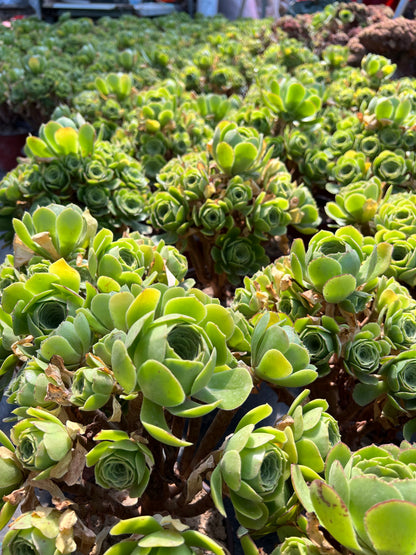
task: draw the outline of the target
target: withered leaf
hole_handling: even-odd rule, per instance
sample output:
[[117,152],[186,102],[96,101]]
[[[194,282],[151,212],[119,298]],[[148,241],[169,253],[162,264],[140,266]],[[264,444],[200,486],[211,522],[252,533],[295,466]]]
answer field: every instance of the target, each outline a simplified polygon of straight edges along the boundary
[[122,414],[121,407],[120,403],[118,401],[114,395],[112,402],[112,414],[108,421],[111,422],[120,422]]
[[62,387],[54,385],[53,383],[48,383],[47,392],[45,396],[45,400],[54,402],[62,406],[71,406],[70,397],[70,392]]
[[82,483],[82,474],[85,467],[86,461],[86,455],[88,451],[77,441],[75,447],[73,451],[71,463],[67,472],[62,478],[65,483],[70,486]]
[[34,251],[32,250],[23,243],[19,237],[15,234],[13,241],[14,259],[14,267],[17,269],[29,262],[34,255]]
[[28,486],[24,486],[20,488],[15,490],[8,495],[3,497],[3,500],[12,504],[13,505],[19,505],[26,497],[28,493]]
[[210,456],[202,461],[192,472],[187,480],[186,503],[188,503],[201,491],[202,485],[202,475],[205,474],[208,470],[212,470],[215,466],[214,456]]
[[53,260],[57,260],[60,258],[60,254],[57,251],[54,245],[51,237],[49,232],[45,231],[46,232],[41,232],[32,236],[32,240],[48,252]]

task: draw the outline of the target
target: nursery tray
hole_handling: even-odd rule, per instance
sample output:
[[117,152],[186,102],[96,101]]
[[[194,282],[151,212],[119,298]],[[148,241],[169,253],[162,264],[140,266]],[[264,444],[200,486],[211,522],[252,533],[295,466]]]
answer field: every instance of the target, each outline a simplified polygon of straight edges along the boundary
[[117,4],[103,3],[80,2],[74,3],[63,2],[61,3],[55,3],[51,6],[56,9],[73,9],[80,10],[84,9],[105,10],[112,10],[116,8]]
[[138,15],[143,17],[160,16],[169,14],[175,12],[175,6],[172,4],[167,4],[151,2],[142,2],[136,5],[132,2],[135,11]]

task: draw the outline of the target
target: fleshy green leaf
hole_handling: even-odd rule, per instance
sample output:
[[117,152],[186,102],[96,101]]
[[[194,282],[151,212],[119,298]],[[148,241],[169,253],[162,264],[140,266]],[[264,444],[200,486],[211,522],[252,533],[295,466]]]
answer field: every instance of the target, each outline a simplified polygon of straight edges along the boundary
[[310,485],[310,494],[313,507],[321,523],[330,533],[335,539],[348,549],[361,553],[361,549],[356,536],[352,519],[347,507],[337,493],[324,482],[316,480]]
[[416,551],[416,530],[415,526],[416,518],[416,505],[407,501],[397,500],[392,500],[377,504],[370,509],[366,514],[364,518],[365,527],[373,545],[378,555],[413,555]]
[[344,274],[333,278],[327,281],[323,288],[323,295],[326,301],[330,303],[338,303],[347,298],[350,294],[354,292],[356,287],[356,279],[352,275],[348,274]]

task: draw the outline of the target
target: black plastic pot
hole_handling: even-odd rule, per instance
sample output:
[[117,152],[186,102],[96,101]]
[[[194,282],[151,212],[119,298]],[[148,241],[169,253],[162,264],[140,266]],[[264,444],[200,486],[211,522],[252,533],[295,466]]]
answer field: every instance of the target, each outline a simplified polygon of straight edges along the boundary
[[8,172],[17,166],[17,158],[23,154],[23,149],[28,133],[24,131],[15,132],[0,134],[0,172]]

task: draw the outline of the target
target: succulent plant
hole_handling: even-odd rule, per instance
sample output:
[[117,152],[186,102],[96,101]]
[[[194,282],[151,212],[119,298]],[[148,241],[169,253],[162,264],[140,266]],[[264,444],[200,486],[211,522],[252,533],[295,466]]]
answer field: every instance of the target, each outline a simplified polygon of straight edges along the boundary
[[[111,535],[132,534],[131,539],[125,540],[120,542],[106,551],[104,555],[112,555],[118,553],[121,547],[124,553],[133,553],[138,550],[145,550],[150,554],[167,553],[189,555],[193,555],[201,548],[216,555],[224,555],[225,551],[218,543],[201,533],[190,529],[187,525],[176,519],[159,515],[152,516],[142,516],[120,521],[111,530]],[[140,539],[135,539],[139,535]]]
[[340,226],[352,224],[365,224],[372,221],[382,200],[383,184],[378,178],[374,177],[366,181],[353,182],[346,186],[341,188],[335,197],[335,201],[326,202],[325,211]]
[[216,128],[214,134],[210,151],[219,168],[227,175],[232,176],[239,174],[249,174],[257,171],[260,167],[264,166],[272,152],[266,153],[263,137],[254,128],[240,127],[235,123],[223,121]]
[[215,265],[215,269],[218,274],[226,273],[231,283],[239,283],[243,276],[254,273],[257,269],[268,262],[268,258],[265,253],[264,249],[261,245],[259,240],[252,236],[245,236],[241,234],[237,228],[232,228],[230,231],[219,236],[211,252]]
[[302,242],[298,239],[294,241],[290,257],[292,270],[299,284],[310,283],[315,289],[321,293],[326,302],[333,303],[339,303],[350,297],[359,286],[365,284],[369,289],[375,278],[389,267],[392,247],[385,243],[381,243],[373,247],[369,245],[370,249],[366,252],[363,236],[354,228],[349,226],[338,229],[334,234],[322,230],[312,237],[306,252]]
[[375,54],[367,54],[362,60],[361,65],[362,71],[369,76],[371,84],[375,87],[377,87],[383,82],[390,78],[394,73],[396,69],[396,64],[392,64],[391,61],[383,56]]
[[251,352],[252,366],[255,377],[280,387],[295,387],[304,386],[315,380],[318,375],[314,365],[310,364],[309,353],[296,333],[290,326],[279,323],[273,323],[272,313],[265,313],[254,327],[252,338]]
[[[54,261],[64,257],[68,258],[75,257],[79,249],[85,247],[97,228],[97,222],[89,216],[88,212],[84,212],[77,206],[71,204],[67,206],[52,204],[46,207],[38,207],[31,216],[27,211],[21,220],[15,219],[13,223],[19,243],[30,253],[25,253],[27,258],[37,254],[47,259]],[[17,242],[16,247],[21,247]],[[21,263],[25,262],[24,258]]]
[[264,101],[273,113],[285,121],[291,122],[295,121],[303,123],[310,123],[317,119],[318,114],[321,107],[321,100],[319,96],[313,92],[311,92],[300,83],[293,79],[282,79],[281,81],[273,80],[269,83],[268,88],[262,91]]
[[[393,96],[385,97],[375,96],[369,101],[364,117],[369,117],[374,116],[378,123],[384,126],[394,124],[399,126],[405,124],[406,120],[411,112],[412,105],[409,98]],[[371,125],[369,121],[366,125]]]
[[341,347],[339,338],[340,328],[338,324],[331,318],[324,315],[319,323],[314,323],[311,317],[298,318],[295,323],[295,328],[299,336],[309,353],[312,364],[316,365],[319,376],[323,376],[330,371],[330,367],[329,363],[331,358],[335,355],[339,355]]
[[315,399],[303,405],[301,404],[311,392],[306,388],[293,402],[289,408],[287,415],[279,422],[278,427],[283,430],[287,437],[287,442],[284,448],[290,455],[290,462],[299,465],[304,475],[309,477],[323,472],[325,460],[332,447],[338,443],[341,438],[337,421],[327,411],[329,404],[323,399]]
[[358,333],[348,342],[344,346],[344,364],[347,370],[354,375],[361,381],[366,383],[366,381],[375,382],[368,376],[374,373],[378,373],[379,367],[383,358],[390,354],[391,346],[389,341],[381,338],[381,329],[379,325],[374,322],[364,325]]
[[384,150],[374,159],[372,168],[375,176],[389,184],[403,184],[406,180],[406,176],[408,171],[405,159],[401,155],[389,150]]
[[103,430],[93,438],[99,442],[86,456],[86,466],[94,466],[95,481],[105,489],[113,488],[119,490],[128,489],[131,497],[140,497],[146,488],[154,461],[151,451],[142,443],[129,437],[127,433],[120,430]]
[[378,554],[388,551],[410,555],[414,550],[415,541],[411,523],[415,509],[409,486],[414,480],[414,448],[405,442],[399,447],[392,445],[376,446],[372,445],[359,450],[354,453],[343,443],[339,443],[329,453],[325,468],[325,480],[314,480],[308,488],[303,488],[299,473],[295,473],[295,489],[301,496],[301,501],[309,512],[315,512],[321,525],[343,546],[357,554],[371,553]]
[[38,479],[49,476],[62,477],[68,469],[72,459],[71,450],[73,442],[71,435],[74,431],[69,429],[61,421],[50,413],[41,409],[27,408],[28,417],[21,420],[12,427],[11,438],[16,447],[15,453],[18,460],[25,469],[37,472]]
[[312,541],[307,538],[303,537],[293,536],[285,539],[280,546],[273,551],[271,555],[319,555],[320,553],[319,549]]
[[270,426],[254,429],[256,423],[270,414],[271,407],[267,405],[260,405],[246,414],[240,421],[233,434],[228,440],[221,452],[220,460],[210,478],[211,494],[218,510],[225,516],[222,494],[223,487],[226,487],[239,523],[246,528],[258,531],[265,529],[270,531],[296,515],[296,499],[292,496],[286,483],[290,475],[289,457],[282,447],[286,441],[285,433]]
[[74,511],[70,509],[61,512],[50,507],[45,507],[39,506],[33,511],[28,512],[21,515],[12,523],[11,528],[4,538],[3,546],[3,553],[10,555],[27,552],[39,555],[41,554],[50,555],[56,554],[61,555],[73,553],[76,549],[76,544],[73,538],[73,527],[77,520],[77,517]]
[[414,216],[415,210],[415,199],[413,194],[409,192],[405,192],[395,193],[390,189],[386,194],[374,218],[377,231],[386,229],[389,230],[398,230],[404,233],[408,236],[412,235],[415,231],[415,220]]
[[[23,469],[13,451],[4,446],[0,446],[0,467],[2,474],[2,485],[0,492],[2,499],[16,489],[23,483],[24,477]],[[4,503],[2,500],[1,504],[3,507]]]

